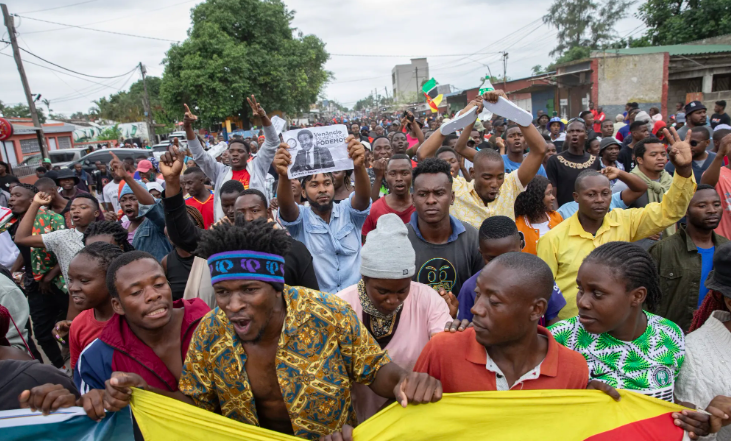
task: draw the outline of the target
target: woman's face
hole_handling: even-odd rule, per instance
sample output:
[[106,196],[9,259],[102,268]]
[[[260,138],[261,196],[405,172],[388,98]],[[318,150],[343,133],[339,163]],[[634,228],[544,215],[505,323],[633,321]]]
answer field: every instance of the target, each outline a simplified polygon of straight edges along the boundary
[[546,188],[544,195],[543,202],[545,209],[546,207],[546,211],[553,211],[553,204],[556,199],[556,198],[553,193],[553,188],[552,184],[549,183]]

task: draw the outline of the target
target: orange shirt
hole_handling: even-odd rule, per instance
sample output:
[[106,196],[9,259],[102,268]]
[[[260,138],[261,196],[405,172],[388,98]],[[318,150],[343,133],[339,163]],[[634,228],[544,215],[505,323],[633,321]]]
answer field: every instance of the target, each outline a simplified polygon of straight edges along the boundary
[[244,189],[248,189],[249,188],[250,180],[250,176],[249,172],[245,169],[241,169],[243,170],[232,170],[232,180],[234,180],[238,181],[242,183],[244,187]]
[[[496,373],[486,369],[487,355],[486,348],[476,341],[474,327],[461,332],[453,333],[445,332],[434,335],[421,352],[414,368],[414,372],[423,372],[441,381],[445,393],[485,391],[497,391]],[[559,389],[585,389],[589,380],[588,364],[582,355],[557,343],[551,334],[546,328],[538,326],[538,333],[548,338],[548,349],[545,359],[542,361],[538,378],[525,380],[513,387],[524,390]]]
[[214,199],[213,194],[209,192],[208,198],[204,201],[201,201],[191,196],[185,199],[186,204],[195,208],[202,214],[205,229],[208,229],[214,222]]
[[[524,215],[522,216],[516,216],[516,226],[522,235],[525,242],[525,245],[521,251],[535,255],[536,255],[536,251],[537,243],[540,238],[539,230],[533,227],[527,217]],[[563,221],[562,215],[555,211],[547,212],[549,217],[548,226],[550,230]]]

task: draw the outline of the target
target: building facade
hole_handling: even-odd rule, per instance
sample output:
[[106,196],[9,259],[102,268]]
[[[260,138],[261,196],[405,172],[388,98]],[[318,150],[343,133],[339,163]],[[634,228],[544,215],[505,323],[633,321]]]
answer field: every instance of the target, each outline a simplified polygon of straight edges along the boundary
[[411,64],[396,65],[392,70],[392,80],[393,94],[395,101],[402,102],[412,102],[417,101],[421,93],[421,86],[424,81],[430,80],[428,63],[426,58],[411,59]]

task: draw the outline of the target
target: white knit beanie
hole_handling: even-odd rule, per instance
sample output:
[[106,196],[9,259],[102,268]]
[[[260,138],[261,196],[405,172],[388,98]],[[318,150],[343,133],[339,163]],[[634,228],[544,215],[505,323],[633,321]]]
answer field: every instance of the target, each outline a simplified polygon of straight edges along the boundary
[[376,229],[369,232],[361,251],[361,275],[378,279],[402,279],[411,278],[415,273],[415,252],[408,237],[407,227],[396,214],[390,213],[382,216],[378,219]]

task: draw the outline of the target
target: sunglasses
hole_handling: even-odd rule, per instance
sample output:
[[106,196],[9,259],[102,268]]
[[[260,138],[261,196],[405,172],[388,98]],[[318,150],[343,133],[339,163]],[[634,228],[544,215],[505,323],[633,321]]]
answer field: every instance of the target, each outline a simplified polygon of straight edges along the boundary
[[693,147],[699,146],[700,142],[695,140],[692,140],[688,143]]
[[585,124],[585,120],[579,117],[577,117],[570,119],[568,122],[568,124],[572,123],[577,121]]

